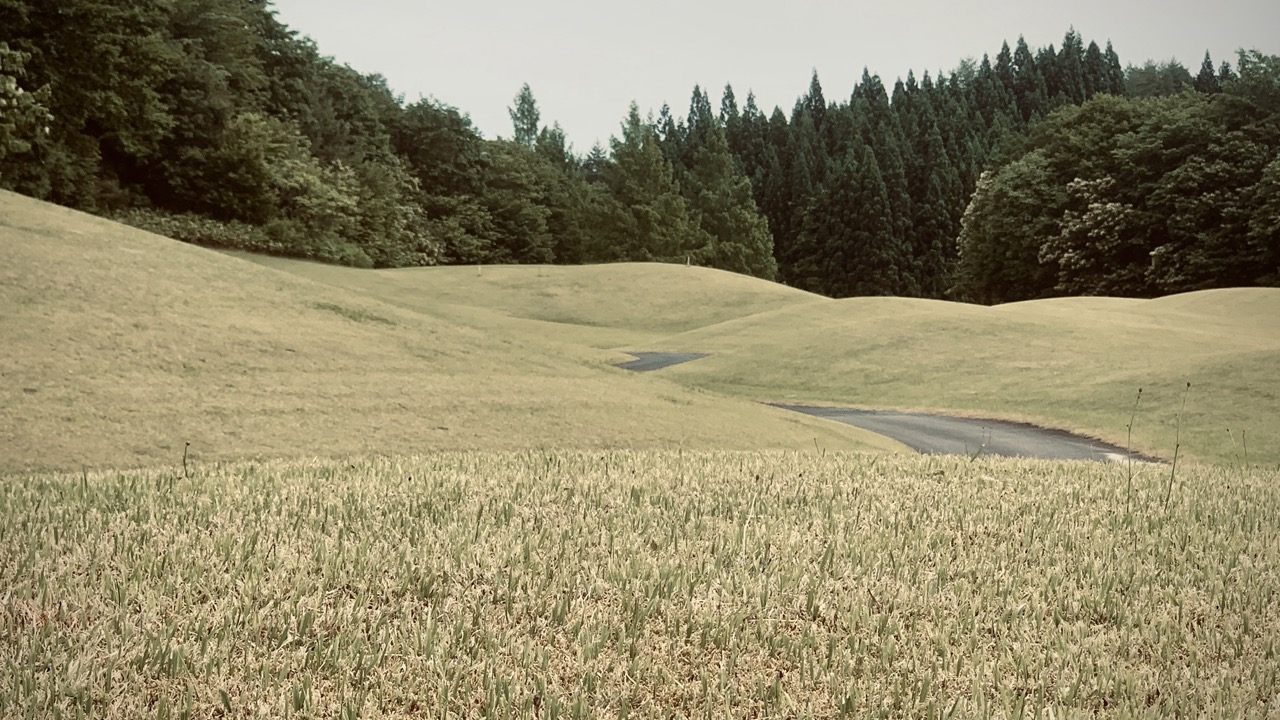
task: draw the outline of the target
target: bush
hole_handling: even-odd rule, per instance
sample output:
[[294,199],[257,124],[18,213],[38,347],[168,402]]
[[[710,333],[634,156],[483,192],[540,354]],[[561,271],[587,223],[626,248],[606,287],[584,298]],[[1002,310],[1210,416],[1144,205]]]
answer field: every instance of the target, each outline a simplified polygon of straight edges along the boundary
[[190,213],[175,214],[153,209],[136,208],[109,214],[109,219],[140,229],[187,243],[208,247],[237,250],[308,259],[362,268],[371,268],[374,264],[364,250],[328,232],[315,237],[296,223],[285,220],[275,220],[262,227],[235,221],[221,221]]
[[272,239],[262,228],[236,221],[220,221],[190,213],[175,214],[152,209],[136,208],[109,214],[109,218],[120,223],[187,243],[209,247],[235,249],[272,254],[283,254],[284,248]]

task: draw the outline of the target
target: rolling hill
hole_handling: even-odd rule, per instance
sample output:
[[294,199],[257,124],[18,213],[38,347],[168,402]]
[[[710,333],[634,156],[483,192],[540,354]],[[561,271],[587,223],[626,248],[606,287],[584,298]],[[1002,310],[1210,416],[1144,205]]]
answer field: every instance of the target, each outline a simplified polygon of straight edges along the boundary
[[208,461],[253,457],[296,457],[429,452],[436,449],[625,448],[783,448],[904,449],[878,436],[805,418],[742,400],[722,398],[651,376],[636,376],[609,366],[614,354],[491,327],[468,326],[440,315],[404,307],[9,193],[0,193],[0,393],[0,471],[179,465],[187,441],[194,459]]
[[651,344],[654,349],[711,352],[707,360],[669,369],[665,376],[700,388],[750,398],[920,410],[1025,421],[1070,430],[1124,445],[1137,402],[1132,444],[1144,452],[1170,458],[1179,442],[1184,455],[1224,463],[1251,461],[1280,462],[1280,428],[1274,410],[1280,390],[1280,289],[1249,288],[1198,292],[1152,300],[1105,298],[1063,298],[989,307],[896,298],[856,298],[778,310],[681,333]]
[[[1128,445],[1130,416],[1134,449],[1168,458],[1179,443],[1184,457],[1226,464],[1280,462],[1280,429],[1274,413],[1280,384],[1280,289],[1211,290],[1156,299],[1060,298],[989,307],[907,298],[825,298],[764,281],[704,268],[650,264],[567,267],[444,267],[370,271],[196,248],[9,194],[0,194],[0,298],[5,304],[0,426],[6,441],[0,469],[176,463],[187,441],[201,459],[415,452],[449,448],[613,447],[755,448],[821,446],[904,450],[881,437],[759,406],[770,401],[903,409],[1027,421]],[[707,352],[711,357],[644,376],[623,373],[610,364],[628,358],[624,350]]]

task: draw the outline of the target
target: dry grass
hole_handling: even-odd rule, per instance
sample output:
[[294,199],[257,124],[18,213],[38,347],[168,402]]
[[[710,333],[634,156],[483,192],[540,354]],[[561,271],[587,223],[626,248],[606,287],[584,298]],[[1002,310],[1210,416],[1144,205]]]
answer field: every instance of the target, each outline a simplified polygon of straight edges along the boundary
[[188,441],[197,459],[215,459],[420,452],[431,449],[562,447],[595,448],[701,448],[814,447],[906,450],[870,433],[833,426],[740,400],[723,399],[656,378],[636,376],[608,366],[616,354],[546,341],[536,335],[472,327],[426,312],[414,311],[7,193],[0,193],[0,399],[0,471],[175,465]]
[[164,471],[21,477],[0,484],[0,716],[9,717],[519,717],[1275,717],[1280,711],[1280,537],[1280,476],[1192,467],[1182,474],[1166,509],[1164,472],[1139,472],[1130,514],[1122,469],[1099,464],[802,454],[530,453],[199,466],[189,480]]

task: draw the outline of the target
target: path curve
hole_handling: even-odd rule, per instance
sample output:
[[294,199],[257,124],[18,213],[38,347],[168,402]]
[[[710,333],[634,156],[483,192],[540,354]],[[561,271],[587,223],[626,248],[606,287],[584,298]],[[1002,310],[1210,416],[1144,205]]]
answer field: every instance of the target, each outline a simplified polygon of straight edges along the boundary
[[[856,426],[896,440],[923,454],[980,454],[1058,460],[1122,461],[1128,458],[1127,449],[1064,431],[1023,423],[989,419],[979,419],[890,411],[774,404],[777,407]],[[1133,460],[1152,462],[1160,461],[1134,452]]]
[[[926,454],[977,455],[982,454],[1055,460],[1124,461],[1131,455],[1126,449],[1065,431],[1016,422],[891,411],[770,403],[775,407],[852,425],[898,441],[919,452]],[[636,372],[649,372],[707,357],[707,353],[685,352],[628,352],[635,360],[615,365],[620,368]],[[1133,452],[1132,459],[1147,462],[1161,461]]]

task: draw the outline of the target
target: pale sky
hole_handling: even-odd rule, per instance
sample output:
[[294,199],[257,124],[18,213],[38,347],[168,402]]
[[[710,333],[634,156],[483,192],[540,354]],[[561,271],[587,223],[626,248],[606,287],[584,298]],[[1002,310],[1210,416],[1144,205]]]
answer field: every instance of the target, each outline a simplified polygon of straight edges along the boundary
[[529,82],[546,125],[558,120],[577,152],[584,153],[598,140],[607,147],[634,99],[645,114],[668,102],[677,116],[685,116],[694,84],[707,88],[716,109],[725,83],[731,82],[741,107],[751,89],[766,115],[778,104],[787,111],[807,89],[813,69],[818,71],[827,100],[846,99],[866,66],[889,87],[909,70],[950,71],[964,57],[995,56],[1005,39],[1013,46],[1021,34],[1033,48],[1060,43],[1069,26],[1104,47],[1109,38],[1125,65],[1176,58],[1195,75],[1207,48],[1218,65],[1242,47],[1280,55],[1280,0],[1074,0],[964,3],[930,0],[867,2],[823,0],[739,1],[651,0],[543,0],[536,2],[465,0],[274,0],[280,21],[317,41],[321,52],[364,73],[379,72],[408,103],[427,96],[462,110],[487,138],[512,135],[507,109],[523,83]]

